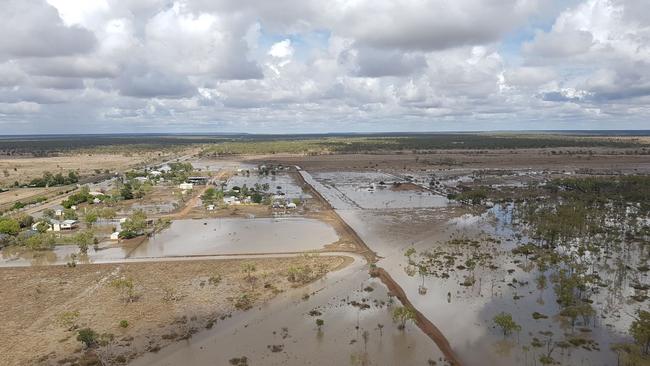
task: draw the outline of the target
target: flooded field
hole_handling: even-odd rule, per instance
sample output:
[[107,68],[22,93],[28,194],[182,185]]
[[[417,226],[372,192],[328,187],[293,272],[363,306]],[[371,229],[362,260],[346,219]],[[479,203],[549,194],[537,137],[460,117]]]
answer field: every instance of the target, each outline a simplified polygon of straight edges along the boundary
[[79,249],[76,245],[59,245],[50,250],[35,251],[24,248],[7,247],[0,251],[0,267],[65,264],[69,262],[74,254],[78,263],[101,263],[118,261],[122,259],[156,258],[167,257],[223,255],[298,252],[322,249],[325,245],[336,242],[339,238],[335,230],[327,224],[316,219],[300,218],[256,218],[252,219],[234,218],[220,218],[197,220],[176,220],[166,229],[135,248],[127,248],[111,245],[101,245],[96,251],[92,246],[86,254],[80,254]]
[[[200,333],[188,340],[171,346],[155,354],[148,354],[132,363],[137,366],[150,365],[175,365],[182,364],[190,366],[212,364],[225,365],[235,358],[246,357],[250,364],[279,365],[394,365],[403,364],[413,365],[442,364],[442,355],[433,342],[429,339],[412,324],[408,324],[405,330],[399,330],[392,320],[391,311],[397,305],[388,295],[384,286],[367,274],[367,267],[361,257],[355,256],[355,263],[342,270],[328,274],[326,278],[301,289],[288,292],[278,301],[241,313],[217,323],[214,329]],[[323,325],[319,328],[316,324],[316,319],[323,319]]]
[[[350,172],[328,173],[316,173],[312,177],[305,177],[336,209],[379,209],[442,207],[447,206],[448,200],[444,197],[425,190],[416,189],[412,190],[399,190],[393,182],[403,182],[402,178],[383,173]],[[304,176],[309,173],[301,172]]]
[[249,174],[239,174],[231,177],[227,183],[226,190],[229,190],[236,186],[242,188],[245,184],[249,189],[257,185],[263,185],[267,184],[269,188],[267,192],[276,193],[284,193],[288,199],[298,198],[302,199],[310,198],[309,194],[303,191],[302,187],[296,184],[295,180],[289,175],[284,173],[273,175],[260,175],[253,173]]
[[321,249],[325,245],[339,240],[335,230],[325,223],[314,219],[296,218],[259,218],[251,219],[229,218],[193,220],[175,220],[170,227],[141,245],[130,254],[130,258],[194,255],[215,255],[248,253],[252,254],[261,253],[296,252]]
[[[628,330],[639,303],[631,300],[635,292],[629,285],[636,275],[622,274],[619,262],[633,268],[641,268],[648,255],[644,249],[632,246],[626,255],[612,258],[594,269],[609,291],[595,291],[591,299],[597,312],[574,325],[558,315],[562,311],[553,289],[553,271],[538,274],[532,263],[522,256],[513,256],[512,251],[520,243],[528,240],[512,216],[513,206],[498,206],[481,214],[466,212],[462,207],[443,205],[439,206],[434,202],[421,203],[408,209],[400,208],[400,204],[389,204],[374,192],[359,188],[360,184],[390,178],[384,173],[365,173],[351,174],[315,173],[313,178],[303,171],[305,178],[321,191],[341,216],[381,258],[377,265],[387,270],[402,287],[416,308],[441,329],[460,358],[469,365],[495,364],[504,365],[537,365],[547,354],[555,362],[569,365],[616,365],[618,355],[610,349],[615,344],[629,340]],[[500,313],[510,314],[522,330],[507,338],[494,326],[493,318]],[[417,261],[444,258],[443,270],[435,275],[426,271],[418,273]],[[509,177],[511,187],[521,187],[521,182]],[[371,200],[378,197],[374,204],[365,204],[359,195]],[[647,282],[647,274],[641,274],[635,281]],[[405,254],[410,247],[413,251],[412,257]],[[466,243],[476,242],[476,246],[462,246]],[[529,174],[521,174],[527,180]],[[544,285],[539,281],[544,276]]]

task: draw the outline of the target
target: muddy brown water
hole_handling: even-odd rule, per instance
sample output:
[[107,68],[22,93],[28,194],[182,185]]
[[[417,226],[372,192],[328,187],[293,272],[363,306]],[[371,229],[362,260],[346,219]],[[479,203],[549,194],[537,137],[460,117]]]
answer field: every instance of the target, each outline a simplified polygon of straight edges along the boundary
[[[391,313],[393,305],[389,307],[387,290],[378,280],[369,277],[364,258],[355,255],[354,263],[343,269],[329,274],[325,278],[303,288],[291,290],[265,305],[243,312],[237,312],[232,317],[216,323],[212,329],[203,331],[186,340],[171,345],[156,353],[147,354],[131,363],[136,366],[151,365],[227,365],[232,358],[246,356],[252,365],[427,365],[430,359],[440,364],[442,355],[433,342],[411,323],[402,331],[392,322]],[[353,301],[368,304],[369,308],[364,310],[349,304]],[[317,318],[325,320],[320,332],[315,322]],[[313,316],[308,313],[313,310],[319,311],[320,315]],[[304,299],[304,294],[310,294],[309,299]],[[374,290],[366,291],[367,286]],[[277,352],[272,351],[274,345]]]
[[326,223],[315,219],[299,218],[255,218],[251,219],[231,218],[219,218],[215,219],[187,220],[175,220],[170,227],[141,245],[130,253],[129,257],[133,258],[144,257],[156,257],[190,255],[215,255],[222,254],[290,252],[316,250],[339,239],[334,229]]
[[86,255],[80,255],[78,247],[74,245],[61,245],[46,251],[33,251],[22,248],[4,248],[0,253],[0,266],[19,266],[64,264],[71,260],[71,254],[76,254],[78,263],[89,263],[112,262],[122,259],[153,258],[189,256],[224,255],[274,253],[302,252],[322,249],[325,245],[336,242],[339,238],[335,230],[325,222],[314,219],[294,217],[288,218],[226,218],[191,220],[176,220],[166,229],[134,249],[109,246],[96,251],[91,247]]

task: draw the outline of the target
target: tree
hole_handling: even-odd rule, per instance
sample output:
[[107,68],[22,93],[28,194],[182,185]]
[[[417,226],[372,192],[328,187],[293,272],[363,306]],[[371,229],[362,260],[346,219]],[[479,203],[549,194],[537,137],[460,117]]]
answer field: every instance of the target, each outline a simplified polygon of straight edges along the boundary
[[50,249],[54,246],[55,242],[55,236],[51,233],[40,233],[33,235],[26,239],[25,243],[28,248],[35,250],[41,250]]
[[648,355],[650,351],[650,312],[643,310],[638,310],[637,313],[638,317],[632,323],[630,327],[630,333],[635,340],[639,345],[641,347],[642,353]]
[[493,317],[493,321],[496,325],[502,329],[504,337],[514,331],[521,331],[521,326],[516,323],[512,318],[512,315],[508,313],[503,312]]
[[409,321],[414,321],[416,317],[415,310],[410,307],[399,306],[393,309],[392,317],[394,321],[398,322],[398,328],[402,330],[405,329],[406,323]]
[[120,238],[128,239],[136,236],[142,234],[147,224],[147,216],[142,210],[138,210],[131,215],[121,226],[122,230],[120,233]]
[[18,216],[17,215],[16,219],[19,223],[21,228],[26,228],[31,227],[31,226],[34,222],[34,218],[31,216],[27,214],[22,214]]
[[321,331],[321,328],[324,324],[324,320],[322,319],[316,319],[316,321],[315,321],[319,331]]
[[132,187],[131,183],[128,182],[124,184],[125,185],[121,188],[120,193],[121,197],[125,200],[130,200],[134,198]]
[[44,233],[48,231],[51,227],[50,223],[48,221],[42,220],[38,222],[36,226],[36,230],[40,233]]
[[53,209],[49,208],[42,211],[44,212],[42,214],[43,218],[53,219],[55,216],[55,212]]
[[77,213],[73,210],[69,208],[65,208],[63,212],[63,218],[66,220],[77,220],[78,218],[78,217]]
[[94,211],[89,211],[85,216],[85,220],[88,225],[91,226],[98,220],[98,214]]
[[94,232],[91,230],[86,230],[76,234],[73,239],[79,247],[81,253],[86,254],[88,250],[89,245],[93,243],[94,236]]
[[17,235],[20,231],[20,223],[14,219],[6,217],[2,217],[1,219],[0,217],[0,233],[4,234],[13,235]]

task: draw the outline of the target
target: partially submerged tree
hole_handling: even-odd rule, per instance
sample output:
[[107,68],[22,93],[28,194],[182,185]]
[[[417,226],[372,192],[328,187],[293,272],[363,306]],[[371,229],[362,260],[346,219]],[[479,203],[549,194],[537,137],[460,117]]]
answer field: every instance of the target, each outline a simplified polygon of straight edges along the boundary
[[503,331],[504,337],[513,332],[513,331],[517,331],[517,332],[521,330],[521,326],[514,321],[511,314],[503,312],[493,317],[493,322]]
[[630,333],[640,347],[643,354],[649,355],[650,351],[650,312],[643,310],[637,310],[637,317],[632,323],[630,327]]
[[416,317],[415,310],[410,307],[399,306],[393,309],[392,317],[395,322],[398,322],[398,328],[402,330],[405,329],[406,323],[409,321],[414,321]]

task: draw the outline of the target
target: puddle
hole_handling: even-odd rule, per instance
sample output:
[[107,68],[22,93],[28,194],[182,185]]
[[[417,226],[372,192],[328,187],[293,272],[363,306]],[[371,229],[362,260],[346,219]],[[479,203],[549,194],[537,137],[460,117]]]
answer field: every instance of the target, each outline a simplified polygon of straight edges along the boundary
[[189,220],[175,220],[170,227],[141,245],[131,253],[130,258],[194,255],[251,254],[316,250],[339,239],[334,229],[327,224],[319,220],[303,218],[256,218],[252,219],[232,218],[219,218],[215,219]]

